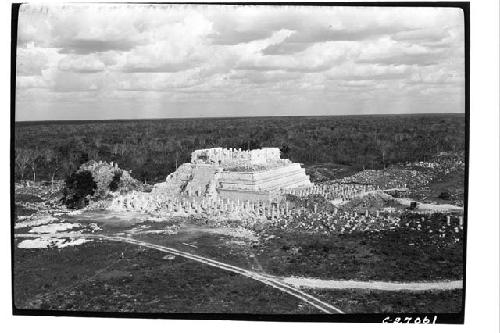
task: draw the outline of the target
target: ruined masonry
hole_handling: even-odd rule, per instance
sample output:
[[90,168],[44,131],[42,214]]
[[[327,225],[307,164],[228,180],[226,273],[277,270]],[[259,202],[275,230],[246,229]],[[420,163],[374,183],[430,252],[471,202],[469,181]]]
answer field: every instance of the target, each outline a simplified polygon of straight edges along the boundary
[[240,149],[211,148],[194,151],[191,155],[191,162],[182,164],[178,169],[167,177],[165,182],[156,185],[152,193],[164,195],[195,197],[208,197],[252,202],[272,200],[276,196],[284,189],[301,188],[307,188],[312,185],[304,170],[299,163],[293,163],[287,159],[280,159],[280,148],[265,148],[245,151]]

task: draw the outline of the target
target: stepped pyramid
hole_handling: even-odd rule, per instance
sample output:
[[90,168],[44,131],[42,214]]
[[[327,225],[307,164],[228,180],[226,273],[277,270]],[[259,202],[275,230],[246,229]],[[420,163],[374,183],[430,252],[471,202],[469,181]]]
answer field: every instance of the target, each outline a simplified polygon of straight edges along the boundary
[[312,185],[304,170],[299,163],[293,163],[287,159],[280,159],[280,148],[266,148],[251,150],[216,148],[195,150],[191,155],[191,162],[182,164],[176,171],[169,175],[164,183],[157,184],[153,190],[154,192],[176,196],[217,197],[243,201],[270,201],[283,189],[303,187],[308,187]]

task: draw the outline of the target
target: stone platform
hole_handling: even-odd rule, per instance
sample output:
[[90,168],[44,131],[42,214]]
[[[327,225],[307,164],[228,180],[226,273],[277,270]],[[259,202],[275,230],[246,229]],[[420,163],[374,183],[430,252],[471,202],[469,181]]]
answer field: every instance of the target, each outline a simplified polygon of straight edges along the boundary
[[261,201],[271,201],[279,194],[281,190],[295,188],[306,188],[312,185],[304,170],[299,163],[293,163],[286,159],[279,159],[279,148],[265,148],[257,150],[245,151],[232,149],[212,148],[193,152],[191,163],[185,163],[167,177],[166,182],[156,185],[153,191],[164,194],[169,194],[174,196],[219,197],[226,199],[252,202]]

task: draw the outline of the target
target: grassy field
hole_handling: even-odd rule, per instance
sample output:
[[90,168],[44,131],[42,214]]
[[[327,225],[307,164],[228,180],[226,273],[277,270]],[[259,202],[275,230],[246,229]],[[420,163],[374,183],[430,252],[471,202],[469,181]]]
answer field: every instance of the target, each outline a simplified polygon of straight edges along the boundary
[[273,230],[264,231],[260,242],[242,241],[236,242],[229,236],[190,231],[182,231],[175,236],[153,235],[140,235],[136,237],[147,242],[189,250],[194,250],[188,245],[195,245],[196,253],[231,264],[280,276],[301,276],[331,279],[379,280],[400,281],[420,281],[450,279],[461,279],[463,270],[463,243],[445,240],[441,242],[430,242],[428,231],[415,232],[402,229],[372,233],[363,233],[323,235],[299,232],[288,232]]
[[15,256],[14,300],[18,308],[57,310],[132,312],[189,313],[299,313],[315,313],[314,309],[294,298],[250,279],[214,268],[191,262],[181,258],[165,259],[165,253],[120,243],[92,242],[74,248],[56,249],[16,249]]
[[415,239],[405,237],[405,233],[398,231],[394,231],[377,234],[355,233],[347,235],[332,235],[326,236],[289,233],[281,233],[276,240],[264,243],[257,256],[262,266],[267,268],[271,274],[286,276],[292,275],[336,279],[375,280],[394,281],[418,281],[448,279],[461,279],[463,269],[462,244],[454,244],[445,247],[419,244]]
[[444,291],[408,292],[397,292],[366,290],[315,290],[309,291],[326,302],[333,302],[347,313],[450,313],[457,313],[461,311],[462,307],[462,290]]
[[[94,241],[77,247],[61,249],[16,249],[15,254],[14,298],[16,306],[21,309],[27,309],[132,312],[185,313],[263,313],[268,314],[287,313],[296,314],[317,313],[316,309],[288,295],[250,279],[178,257],[166,256],[161,252],[121,243]],[[348,289],[344,290],[305,290],[348,313],[411,312],[435,312],[439,313],[458,312],[461,307],[461,291],[396,292]],[[255,268],[247,257],[242,256],[244,250],[234,251],[221,258],[221,253],[204,253],[202,239],[182,239],[198,246],[195,252],[244,267]],[[347,275],[330,274],[335,277],[346,278]],[[268,265],[264,270],[270,270]]]

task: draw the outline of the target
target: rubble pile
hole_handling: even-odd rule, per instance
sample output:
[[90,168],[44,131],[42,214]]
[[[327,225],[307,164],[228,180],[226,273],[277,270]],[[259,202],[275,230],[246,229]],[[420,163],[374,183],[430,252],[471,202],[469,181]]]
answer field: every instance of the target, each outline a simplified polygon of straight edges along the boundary
[[410,233],[415,232],[424,232],[430,236],[426,238],[426,242],[431,242],[436,243],[444,241],[457,243],[463,240],[463,225],[464,227],[463,215],[446,215],[437,213],[439,214],[434,214],[424,217],[420,214],[407,214],[403,215],[403,222],[400,227],[404,227],[406,231]]
[[342,205],[342,210],[353,211],[363,211],[367,210],[371,212],[389,207],[402,208],[403,205],[399,203],[391,196],[381,191],[373,191],[357,197]]
[[[120,169],[116,163],[112,162],[110,163],[101,161],[97,162],[92,160],[80,166],[79,171],[90,171],[94,180],[98,186],[95,195],[97,197],[102,197],[109,193],[111,187],[112,191],[126,192],[132,190],[140,188],[141,184],[139,181],[131,177],[130,172]],[[116,190],[111,185],[114,180],[116,183]]]
[[15,195],[18,196],[27,195],[39,198],[37,201],[55,201],[59,199],[59,196],[64,186],[64,181],[54,181],[53,183],[49,182],[21,182],[15,184]]
[[366,192],[376,190],[377,188],[376,186],[369,184],[344,184],[334,183],[332,184],[316,184],[313,186],[305,188],[296,188],[282,189],[281,193],[285,195],[289,194],[300,198],[307,197],[311,195],[319,195],[323,197],[328,200],[332,200],[339,199],[343,201],[352,199],[357,196],[361,195]]
[[349,177],[346,177],[336,181],[342,184],[364,184],[376,186],[382,189],[403,188],[425,190],[433,179],[443,176],[464,168],[465,165],[462,154],[450,154],[442,153],[435,156],[430,162],[414,162],[401,165],[396,165],[383,170],[365,170],[357,173]]
[[64,181],[57,181],[52,184],[50,183],[39,182],[35,183],[20,183],[15,185],[15,201],[16,227],[24,225],[28,226],[32,223],[37,224],[39,220],[42,220],[48,216],[53,215],[61,215],[70,211],[61,205],[61,192],[64,185]]
[[463,154],[441,153],[433,158],[431,162],[419,162],[407,163],[404,167],[415,169],[420,169],[424,171],[429,172],[433,174],[433,176],[442,175],[446,175],[453,172],[464,168],[465,166],[464,158]]
[[399,214],[390,213],[385,211],[377,211],[373,214],[367,211],[363,214],[359,214],[354,212],[335,210],[333,214],[322,211],[316,212],[303,209],[293,210],[291,215],[281,217],[272,223],[272,227],[288,231],[296,231],[328,234],[332,233],[343,234],[349,234],[358,231],[368,232],[373,231],[378,231],[390,229],[394,229],[399,225],[400,219]]
[[306,210],[294,210],[290,215],[281,217],[271,222],[271,227],[285,231],[293,231],[328,234],[350,234],[356,232],[377,232],[389,230],[403,229],[407,232],[412,232],[416,231],[430,234],[435,242],[445,241],[458,242],[463,239],[463,216],[435,214],[434,215],[428,214],[426,215],[416,214],[409,217],[399,211],[377,210],[374,214],[365,209],[365,214],[360,214],[355,211],[353,212],[336,210],[332,215],[321,211],[316,213]]
[[292,209],[305,209],[313,211],[317,211],[319,210],[331,213],[335,210],[336,206],[335,203],[339,203],[342,201],[327,200],[325,197],[318,194],[312,194],[306,197],[299,197],[289,194],[284,198],[283,203],[284,205],[287,201],[289,203]]
[[392,167],[385,170],[365,170],[355,174],[355,175],[341,179],[336,182],[343,184],[362,184],[375,186],[382,189],[403,188],[413,188],[426,186],[431,180],[431,176],[427,173],[415,170],[394,168]]

